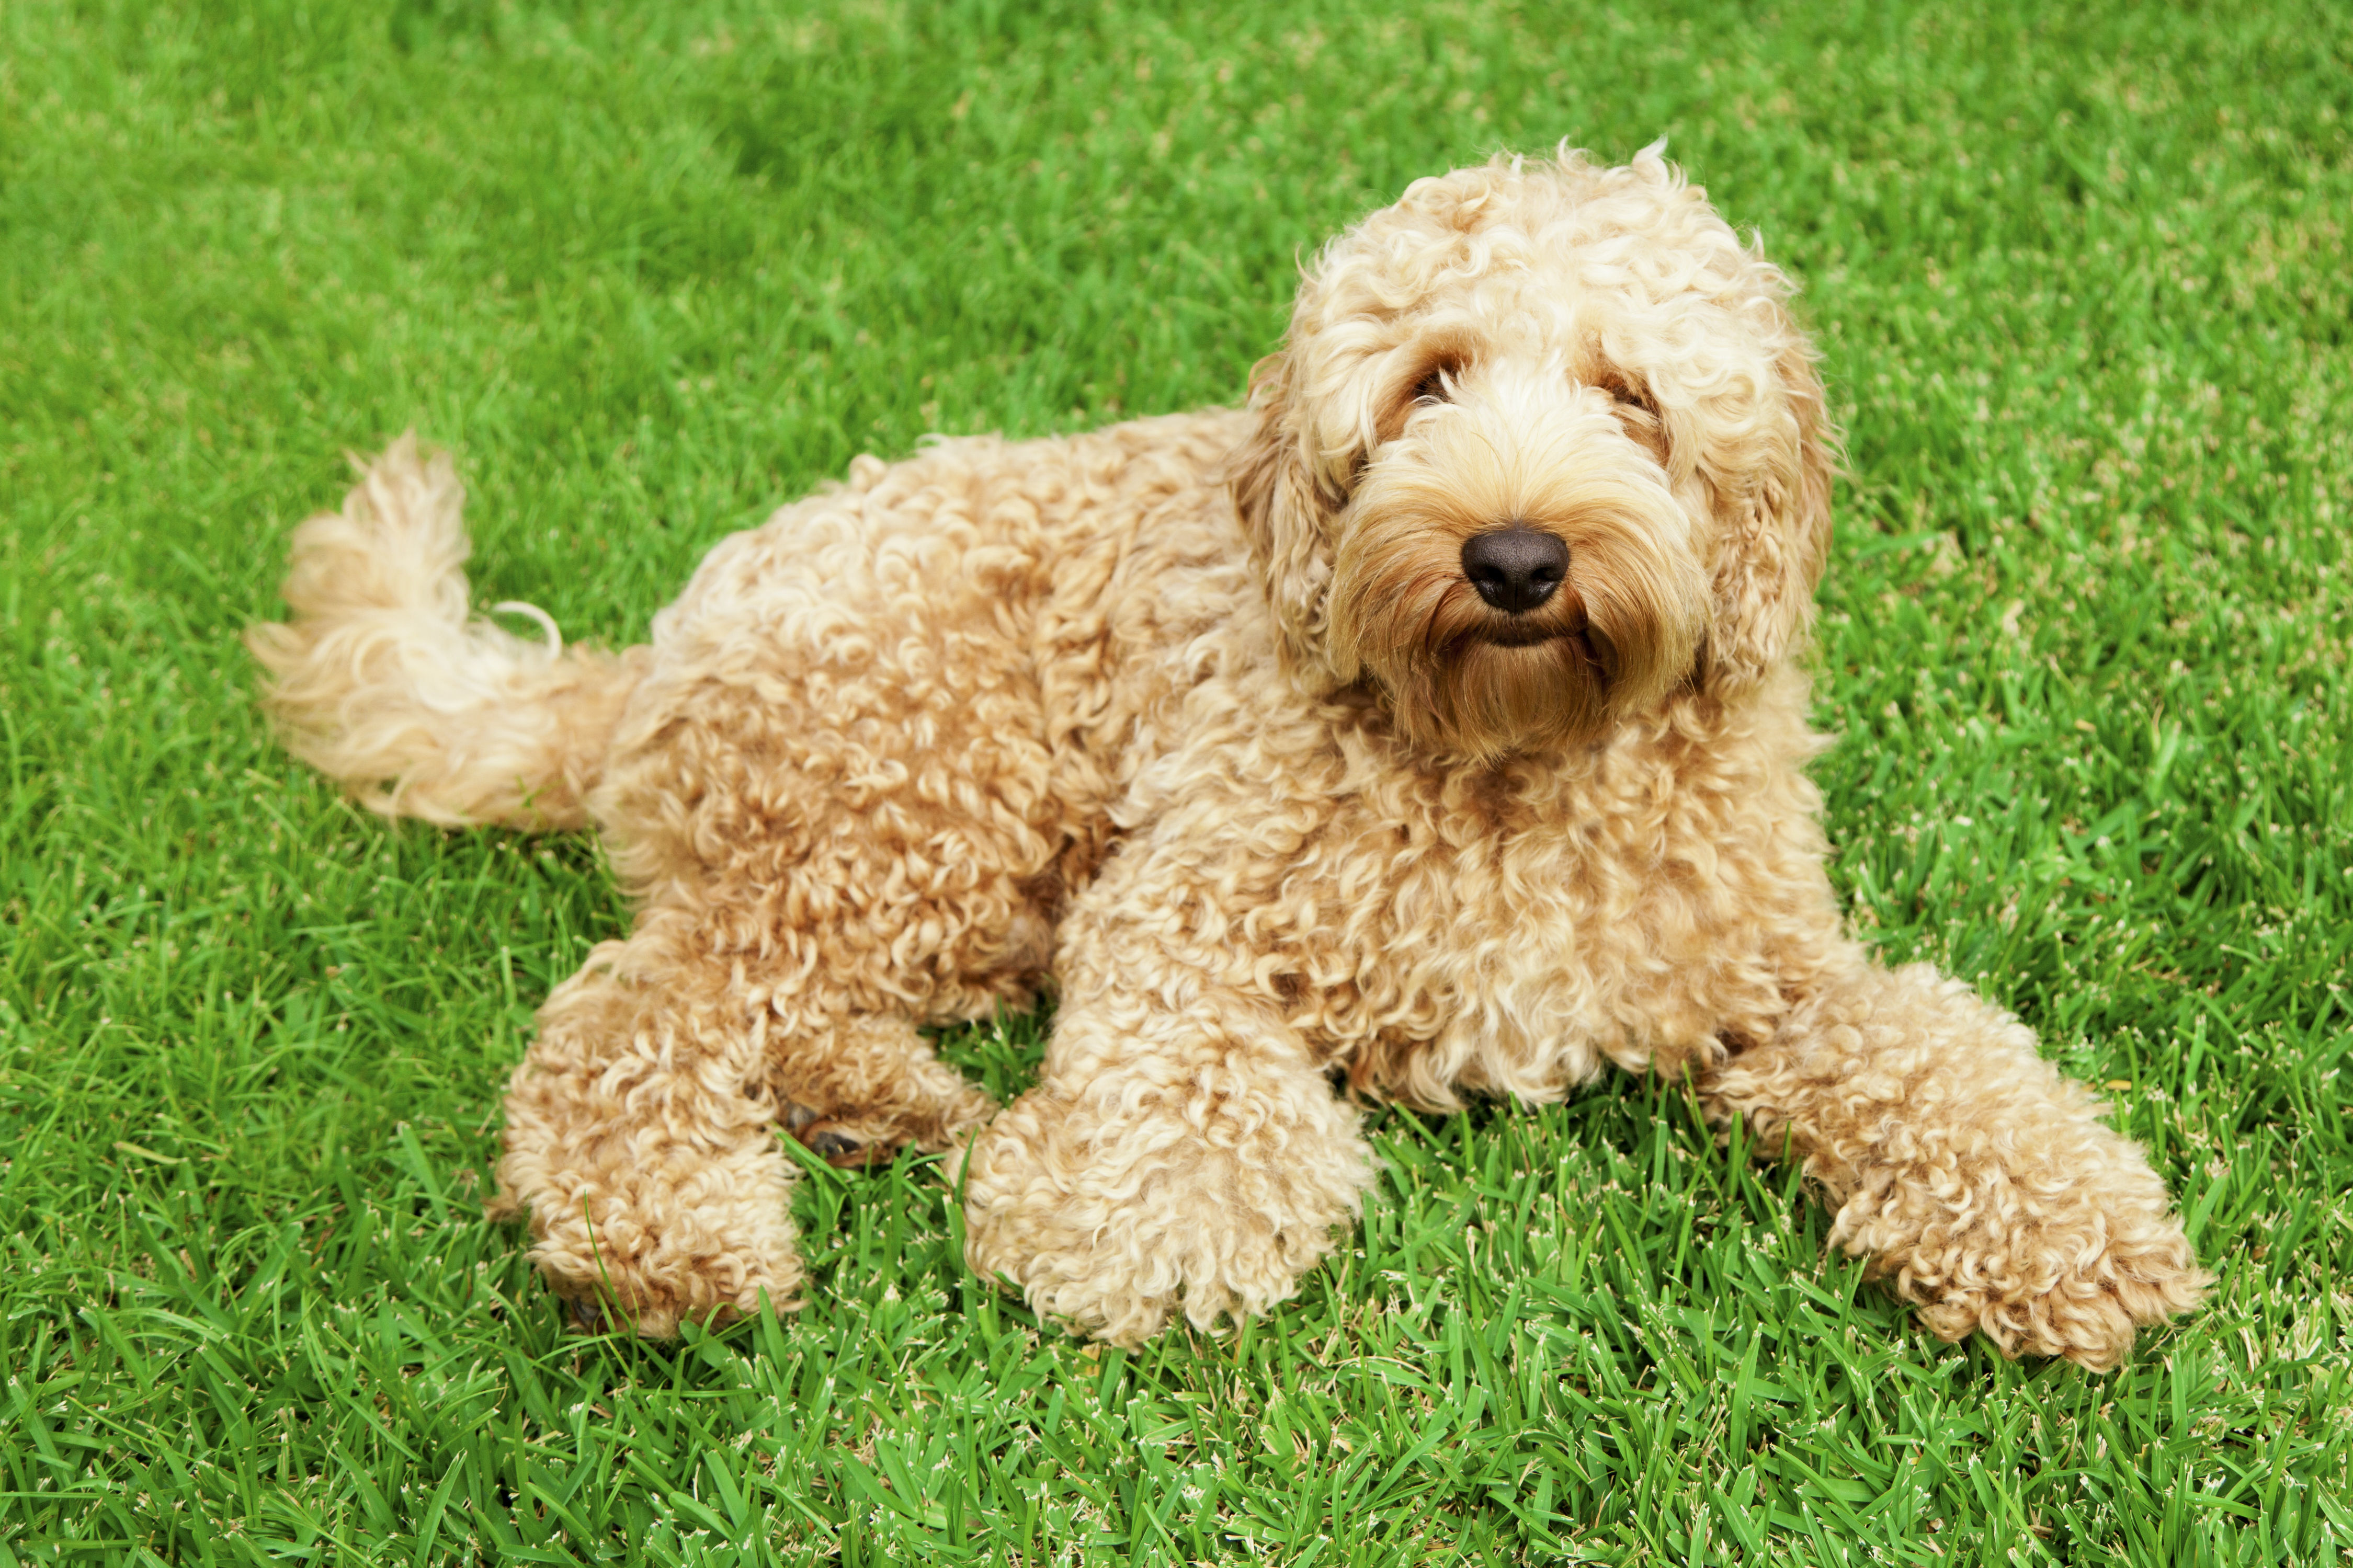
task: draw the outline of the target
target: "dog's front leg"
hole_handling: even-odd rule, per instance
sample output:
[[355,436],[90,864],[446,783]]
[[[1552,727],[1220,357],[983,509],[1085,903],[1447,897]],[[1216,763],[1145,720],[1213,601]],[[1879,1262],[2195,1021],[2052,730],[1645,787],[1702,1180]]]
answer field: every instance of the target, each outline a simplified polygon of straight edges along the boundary
[[1134,1343],[1156,1332],[1176,1310],[1203,1329],[1223,1315],[1240,1321],[1286,1299],[1331,1244],[1333,1229],[1354,1219],[1372,1167],[1355,1115],[1270,1011],[1198,990],[1181,1001],[1138,987],[1060,1014],[1046,1079],[999,1116],[975,1142],[966,1181],[967,1261],[983,1277],[1009,1279],[1036,1310],[1115,1342]]
[[2136,1144],[2100,1123],[2092,1096],[2042,1059],[2028,1028],[1925,964],[1891,972],[1858,961],[1799,1001],[1772,1038],[1732,1057],[1700,1085],[1711,1114],[1744,1114],[1765,1148],[1788,1146],[1836,1212],[1831,1239],[1917,1305],[1922,1321],[1947,1341],[1979,1330],[2007,1354],[2063,1355],[2094,1370],[2114,1366],[2133,1342],[2137,1325],[2154,1324],[2195,1304],[2211,1278],[2197,1268],[2164,1185]]
[[1115,888],[1098,886],[1064,921],[1061,1001],[1041,1080],[975,1140],[966,1173],[967,1261],[983,1277],[1009,1279],[1035,1310],[1119,1343],[1141,1342],[1179,1310],[1198,1328],[1261,1312],[1294,1293],[1301,1277],[1330,1247],[1335,1228],[1353,1221],[1373,1169],[1356,1110],[1340,1100],[1303,1037],[1254,981],[1250,955],[1230,945],[1200,891],[1156,888],[1148,902],[1123,907]]

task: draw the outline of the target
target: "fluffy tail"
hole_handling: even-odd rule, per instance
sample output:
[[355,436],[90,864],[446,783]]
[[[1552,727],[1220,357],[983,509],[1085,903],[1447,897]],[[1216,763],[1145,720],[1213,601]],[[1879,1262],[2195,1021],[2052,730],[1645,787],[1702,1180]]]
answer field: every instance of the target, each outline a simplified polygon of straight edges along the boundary
[[643,647],[618,654],[565,647],[552,619],[532,605],[495,605],[538,620],[547,641],[530,643],[469,614],[460,484],[447,455],[422,456],[412,432],[367,467],[339,513],[314,517],[296,531],[284,595],[293,612],[290,623],[252,626],[245,641],[269,675],[264,702],[289,750],[340,783],[368,808],[445,825],[499,824],[527,828],[571,828],[586,825],[586,797],[600,773],[609,737],[649,657]]

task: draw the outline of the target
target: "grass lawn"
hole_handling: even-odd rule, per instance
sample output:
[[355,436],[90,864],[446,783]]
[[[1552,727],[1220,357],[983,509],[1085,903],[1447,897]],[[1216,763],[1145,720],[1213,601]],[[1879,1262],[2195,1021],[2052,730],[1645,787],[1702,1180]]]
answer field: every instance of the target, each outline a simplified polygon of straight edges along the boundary
[[[18,0],[0,26],[0,1563],[593,1562],[626,1549],[650,1563],[2336,1563],[2353,1547],[2353,689],[2347,678],[2353,397],[2353,11],[2338,5],[1704,5],[835,4],[771,13],[729,3]],[[901,455],[927,429],[1044,432],[1234,397],[1281,328],[1299,251],[1426,172],[1562,137],[1620,159],[1656,136],[1799,278],[1851,446],[1822,623],[1818,720],[1841,739],[1819,767],[1852,923],[1893,961],[1934,957],[2025,1016],[2165,1172],[2220,1289],[2110,1378],[1937,1343],[1824,1244],[1825,1215],[1780,1171],[1717,1148],[1677,1089],[1619,1076],[1554,1109],[1375,1121],[1385,1172],[1363,1231],[1281,1312],[1224,1339],[1172,1334],[1135,1355],[1072,1342],[965,1276],[944,1191],[926,1162],[798,1184],[814,1300],[797,1317],[665,1346],[565,1337],[513,1234],[480,1217],[503,1081],[542,994],[625,916],[591,843],[388,826],[355,812],[269,744],[237,632],[272,615],[290,525],[341,496],[343,458],[410,426],[457,450],[471,488],[479,597],[533,600],[577,636],[634,640],[710,544],[870,451]],[[1032,1070],[1039,1026],[1018,1017],[950,1042],[1001,1093]]]

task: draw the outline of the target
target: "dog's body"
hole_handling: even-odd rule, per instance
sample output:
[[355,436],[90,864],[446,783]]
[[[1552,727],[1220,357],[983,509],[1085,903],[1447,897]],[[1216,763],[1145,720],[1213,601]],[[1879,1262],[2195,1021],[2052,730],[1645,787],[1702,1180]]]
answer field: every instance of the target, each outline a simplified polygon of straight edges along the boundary
[[[1939,1332],[2103,1365],[2202,1286],[2160,1183],[2013,1022],[1926,969],[1883,972],[1844,936],[1824,870],[1799,651],[1829,528],[1830,450],[1820,391],[1780,282],[1655,155],[1606,171],[1570,156],[1427,180],[1327,251],[1248,411],[1152,418],[1054,442],[949,441],[851,478],[718,547],[643,647],[616,658],[525,646],[466,617],[455,478],[402,446],[297,542],[293,626],[257,635],[292,743],[380,807],[446,821],[598,826],[641,913],[551,998],[510,1097],[504,1200],[529,1213],[541,1268],[574,1300],[617,1297],[643,1331],[793,1300],[799,1280],[777,1125],[838,1160],[967,1142],[968,1257],[1050,1311],[1116,1340],[1263,1310],[1291,1293],[1372,1181],[1350,1089],[1434,1108],[1465,1091],[1554,1100],[1610,1062],[1694,1079],[1708,1109],[1790,1146],[1838,1211],[1836,1239],[1887,1274]],[[1027,1003],[1050,973],[1060,1000],[1041,1082],[1004,1113],[934,1058],[916,1028]]]

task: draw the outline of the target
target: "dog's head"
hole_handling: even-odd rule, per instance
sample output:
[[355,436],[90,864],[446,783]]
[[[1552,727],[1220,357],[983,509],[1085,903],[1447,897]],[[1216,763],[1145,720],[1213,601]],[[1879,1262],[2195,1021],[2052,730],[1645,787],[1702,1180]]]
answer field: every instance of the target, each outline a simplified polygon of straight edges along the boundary
[[1232,490],[1294,669],[1327,689],[1366,682],[1381,694],[1399,731],[1419,748],[1481,761],[1583,741],[1691,686],[1731,697],[1788,657],[1805,631],[1829,536],[1831,439],[1810,350],[1785,305],[1790,288],[1652,148],[1624,168],[1598,168],[1572,151],[1543,163],[1508,158],[1423,182],[1331,243],[1304,278],[1284,348],[1253,375],[1254,432],[1236,459]]

